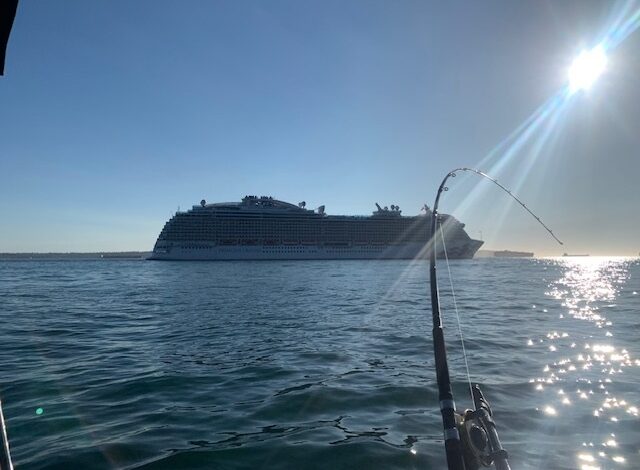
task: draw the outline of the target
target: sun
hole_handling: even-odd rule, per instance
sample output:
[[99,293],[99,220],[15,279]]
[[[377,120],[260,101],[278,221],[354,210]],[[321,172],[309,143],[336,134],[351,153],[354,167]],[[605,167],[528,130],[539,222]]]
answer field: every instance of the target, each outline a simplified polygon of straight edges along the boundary
[[588,90],[597,79],[605,70],[607,63],[607,59],[604,48],[601,44],[588,51],[582,51],[570,66],[568,75],[569,81],[569,90],[574,93],[580,90]]

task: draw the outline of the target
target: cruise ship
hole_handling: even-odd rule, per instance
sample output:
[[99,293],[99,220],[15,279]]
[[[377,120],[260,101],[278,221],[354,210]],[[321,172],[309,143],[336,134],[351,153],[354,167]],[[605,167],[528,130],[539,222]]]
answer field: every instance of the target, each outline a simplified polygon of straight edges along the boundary
[[[403,216],[398,206],[382,207],[376,203],[376,209],[371,216],[327,215],[324,206],[307,210],[305,201],[295,205],[269,196],[245,196],[240,202],[208,203],[204,200],[190,210],[176,213],[165,225],[157,239],[150,259],[159,260],[279,260],[302,259],[412,259],[428,257],[431,212],[426,204],[421,215]],[[450,215],[440,214],[447,254],[450,259],[471,259],[484,242],[469,238],[463,224]],[[436,244],[442,251],[442,242]]]

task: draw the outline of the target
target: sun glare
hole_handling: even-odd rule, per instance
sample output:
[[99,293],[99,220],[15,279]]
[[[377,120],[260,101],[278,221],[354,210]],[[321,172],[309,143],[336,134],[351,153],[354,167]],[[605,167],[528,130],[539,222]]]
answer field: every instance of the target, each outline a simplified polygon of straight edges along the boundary
[[569,69],[569,88],[572,93],[582,90],[588,90],[597,79],[605,70],[607,62],[607,58],[603,47],[601,44],[588,51],[582,51],[573,62]]

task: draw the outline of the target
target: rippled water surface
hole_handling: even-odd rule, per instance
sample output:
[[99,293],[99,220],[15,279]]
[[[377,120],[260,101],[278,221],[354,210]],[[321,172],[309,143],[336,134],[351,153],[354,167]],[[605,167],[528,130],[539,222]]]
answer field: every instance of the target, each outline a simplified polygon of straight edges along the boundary
[[[432,352],[426,265],[400,261],[246,262],[158,262],[107,260],[99,261],[0,261],[0,387],[16,468],[356,468],[439,469],[445,467]],[[472,379],[483,384],[514,469],[640,469],[640,261],[632,259],[568,258],[564,259],[492,259],[452,262],[451,268]],[[458,406],[469,407],[467,380],[445,268],[440,270],[450,366]]]

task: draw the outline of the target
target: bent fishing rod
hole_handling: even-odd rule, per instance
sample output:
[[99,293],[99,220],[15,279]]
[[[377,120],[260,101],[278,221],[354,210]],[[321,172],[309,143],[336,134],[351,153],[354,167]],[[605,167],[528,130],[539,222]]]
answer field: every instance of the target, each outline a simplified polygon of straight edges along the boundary
[[449,470],[476,470],[481,466],[488,467],[493,464],[496,470],[510,470],[507,452],[502,448],[491,408],[477,384],[471,387],[474,406],[475,410],[468,410],[459,415],[456,411],[449,373],[440,307],[436,265],[436,230],[439,217],[438,210],[439,201],[443,192],[448,191],[446,184],[449,178],[456,176],[456,172],[471,172],[492,182],[512,197],[531,215],[537,220],[558,243],[562,244],[549,227],[516,196],[495,179],[476,169],[461,167],[450,171],[443,180],[438,189],[431,216],[430,279],[434,350],[439,399],[444,431],[445,451]]

